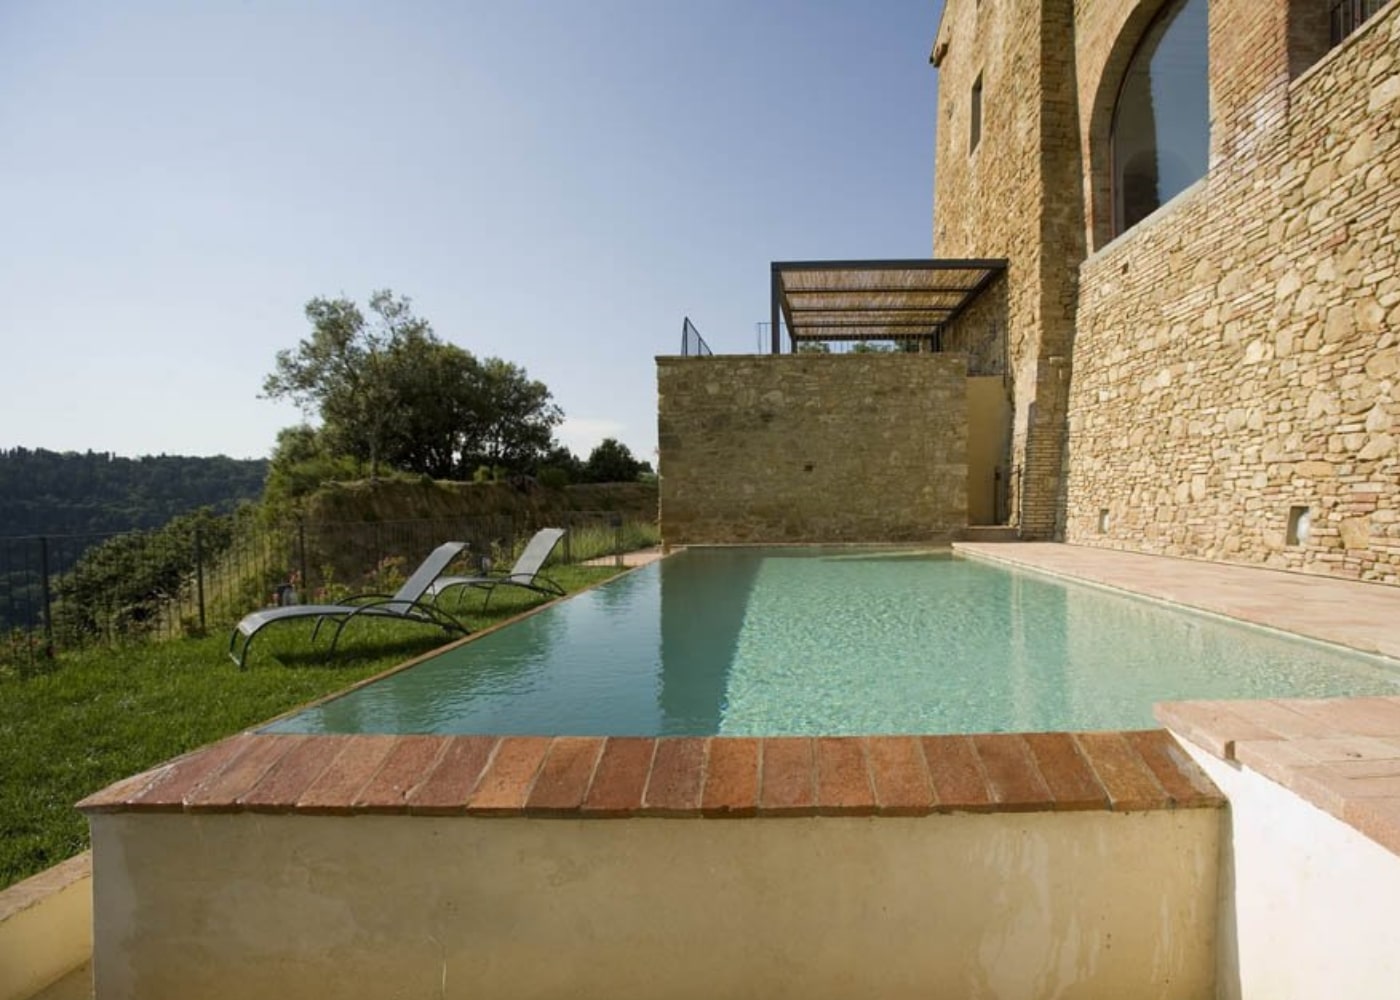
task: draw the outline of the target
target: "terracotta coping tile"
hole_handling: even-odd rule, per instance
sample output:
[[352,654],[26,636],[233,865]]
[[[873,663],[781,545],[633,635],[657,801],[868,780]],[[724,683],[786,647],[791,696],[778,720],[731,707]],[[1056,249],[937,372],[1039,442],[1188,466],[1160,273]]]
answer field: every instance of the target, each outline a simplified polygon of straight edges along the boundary
[[1075,739],[1083,751],[1090,765],[1108,793],[1112,809],[1118,811],[1160,808],[1169,801],[1167,793],[1121,732],[1090,732],[1075,734]]
[[1283,741],[1268,740],[1264,741],[1240,741],[1235,744],[1234,750],[1235,760],[1240,764],[1253,770],[1286,787],[1288,775],[1294,768],[1314,766],[1320,762],[1315,758],[1292,747],[1290,743]]
[[1309,767],[1290,768],[1282,776],[1279,783],[1325,811],[1339,818],[1344,815],[1351,784],[1349,780],[1333,771],[1328,765],[1316,765]]
[[448,739],[442,736],[410,735],[399,738],[379,769],[356,795],[353,805],[356,812],[379,813],[407,813],[409,796],[432,772],[447,747]]
[[864,740],[879,813],[885,815],[921,816],[933,811],[934,796],[921,743],[917,737],[870,737]]
[[[1166,733],[1137,733],[842,737],[712,738],[545,737],[244,734],[114,785],[82,801],[84,811],[240,811],[347,815],[358,813],[554,817],[922,816],[934,812],[1166,807],[1219,801],[1217,794]],[[1352,746],[1340,769],[1312,774],[1313,782],[1346,782],[1368,794],[1388,794],[1392,782],[1400,782],[1400,743],[1371,739],[1365,755],[1356,754],[1356,740],[1338,740],[1314,752],[1337,755],[1342,744]]]
[[940,811],[990,811],[992,804],[991,794],[977,753],[970,739],[964,736],[929,736],[922,738],[923,749],[936,799],[936,808]]
[[[1325,772],[1342,788],[1347,799],[1372,798],[1400,798],[1400,774],[1392,773],[1376,774],[1351,770],[1347,764],[1325,765]],[[1373,767],[1374,765],[1358,762],[1363,767]]]
[[495,736],[457,736],[450,739],[442,756],[429,774],[408,796],[407,802],[409,814],[426,815],[455,815],[466,813],[468,799],[476,787],[499,741]]
[[249,740],[241,751],[223,767],[189,792],[184,799],[185,808],[190,811],[237,811],[239,798],[249,792],[284,755],[306,739],[303,737],[277,735]]
[[996,803],[997,810],[1006,812],[1046,810],[1052,807],[1053,799],[1024,740],[1017,734],[987,734],[970,737],[971,741],[981,763],[992,801]]
[[239,806],[252,811],[284,812],[293,810],[298,800],[353,737],[341,735],[330,736],[304,737],[275,763],[252,788],[238,798]]
[[85,813],[96,813],[128,811],[132,799],[156,780],[164,775],[174,765],[166,764],[120,780],[88,796],[76,803],[75,808]]
[[1276,732],[1281,737],[1287,739],[1318,737],[1329,737],[1347,734],[1331,722],[1298,710],[1291,701],[1280,699],[1272,699],[1265,701],[1246,701],[1233,703],[1231,709],[1242,717]]
[[758,803],[761,745],[759,740],[754,738],[713,738],[709,744],[705,784],[702,793],[701,808],[703,815],[715,817],[749,817],[757,815]]
[[863,741],[857,737],[825,737],[816,739],[816,806],[819,815],[874,815],[876,803],[867,764]]
[[393,736],[373,735],[360,735],[349,738],[320,775],[313,780],[298,800],[296,806],[297,812],[336,814],[349,814],[353,812],[352,805],[358,793],[376,773],[399,738]]
[[1341,736],[1328,739],[1297,739],[1277,744],[1319,763],[1367,760],[1392,760],[1400,758],[1400,746],[1394,741],[1371,736]]
[[1389,779],[1400,778],[1400,759],[1392,758],[1381,759],[1352,759],[1332,762],[1328,765],[1330,769],[1342,776],[1353,779]]
[[128,799],[128,804],[154,811],[182,811],[187,795],[241,752],[254,738],[251,734],[243,733],[178,759],[142,790]]
[[698,815],[703,784],[707,739],[695,737],[658,738],[652,761],[651,772],[643,794],[642,809],[643,814],[665,816],[683,816]]
[[608,737],[605,742],[590,784],[580,807],[580,814],[599,818],[624,817],[640,811],[657,741],[651,738],[637,737]]
[[550,747],[551,739],[547,737],[510,736],[500,739],[492,758],[467,804],[468,812],[486,814],[518,814],[528,800],[537,773]]
[[1235,741],[1280,739],[1280,733],[1253,720],[1242,717],[1233,710],[1233,703],[1214,701],[1182,701],[1161,703],[1154,706],[1154,716],[1165,727],[1183,736],[1215,756],[1225,760],[1233,759]]
[[1124,732],[1123,737],[1136,752],[1176,806],[1184,808],[1223,805],[1224,797],[1214,784],[1186,753],[1168,732],[1161,729]]
[[536,815],[556,815],[576,812],[584,800],[605,742],[603,737],[556,737],[552,744],[525,805],[525,813]]
[[1297,699],[1286,702],[1291,709],[1318,721],[1335,727],[1339,732],[1354,736],[1376,736],[1383,737],[1400,735],[1400,706],[1393,699],[1374,697],[1368,698],[1320,699]]
[[1109,805],[1108,795],[1069,733],[1023,733],[1023,738],[1045,782],[1056,810],[1074,810],[1107,809]]
[[1345,804],[1341,818],[1365,835],[1396,854],[1400,854],[1400,798],[1360,798],[1348,800]]
[[761,781],[759,795],[759,815],[815,816],[815,775],[813,739],[804,737],[763,738],[761,754]]

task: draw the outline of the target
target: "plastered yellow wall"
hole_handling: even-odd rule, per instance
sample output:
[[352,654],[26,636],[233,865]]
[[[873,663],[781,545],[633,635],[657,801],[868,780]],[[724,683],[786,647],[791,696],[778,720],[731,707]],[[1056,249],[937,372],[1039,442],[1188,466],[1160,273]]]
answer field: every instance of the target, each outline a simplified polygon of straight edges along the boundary
[[762,998],[939,997],[1207,998],[1213,991],[1219,809],[956,815],[917,818],[667,819],[610,820],[125,814],[93,815],[97,944],[94,966],[99,996],[106,1000],[426,997]]

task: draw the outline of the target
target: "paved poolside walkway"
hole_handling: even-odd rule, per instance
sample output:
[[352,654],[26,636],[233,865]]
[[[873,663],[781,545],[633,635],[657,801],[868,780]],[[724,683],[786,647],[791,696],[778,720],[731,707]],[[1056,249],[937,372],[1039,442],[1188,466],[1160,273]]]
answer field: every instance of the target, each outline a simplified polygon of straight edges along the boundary
[[[663,552],[659,546],[653,548],[631,551],[622,554],[622,565],[629,568],[643,566],[662,558]],[[584,565],[593,566],[611,566],[616,565],[617,557],[610,555],[588,560]]]
[[1216,563],[1047,542],[986,543],[957,542],[953,549],[965,554],[1118,589],[1400,660],[1400,587],[1273,570],[1257,567]]

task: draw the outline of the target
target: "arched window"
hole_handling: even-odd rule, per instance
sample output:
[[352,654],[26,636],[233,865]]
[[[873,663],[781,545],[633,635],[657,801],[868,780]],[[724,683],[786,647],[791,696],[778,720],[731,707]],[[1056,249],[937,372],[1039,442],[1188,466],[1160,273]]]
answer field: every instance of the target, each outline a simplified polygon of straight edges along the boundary
[[1114,108],[1110,135],[1115,235],[1124,232],[1206,174],[1209,154],[1208,53],[1207,0],[1169,0],[1147,31],[1131,59]]

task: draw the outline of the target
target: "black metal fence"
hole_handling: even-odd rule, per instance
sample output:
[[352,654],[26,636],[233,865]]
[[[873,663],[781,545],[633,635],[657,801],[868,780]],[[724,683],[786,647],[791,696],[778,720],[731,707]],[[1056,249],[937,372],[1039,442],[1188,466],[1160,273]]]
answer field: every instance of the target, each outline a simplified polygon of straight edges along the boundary
[[1335,46],[1355,31],[1367,20],[1378,12],[1388,0],[1338,0],[1333,5],[1330,13],[1331,35],[1331,43]]
[[684,317],[683,323],[681,353],[682,356],[711,356],[713,352],[688,317]]
[[[392,591],[435,546],[448,539],[467,541],[463,570],[478,570],[486,559],[497,572],[509,566],[537,526],[506,516],[368,522],[265,521],[253,515],[209,515],[191,519],[180,528],[110,534],[33,536],[0,539],[0,661],[32,661],[84,645],[172,638],[230,625],[249,610],[290,599],[305,603],[339,599],[353,593]],[[619,555],[655,541],[655,525],[631,521],[614,512],[583,511],[549,516],[550,523],[567,529],[551,558],[551,564],[572,564]]]

